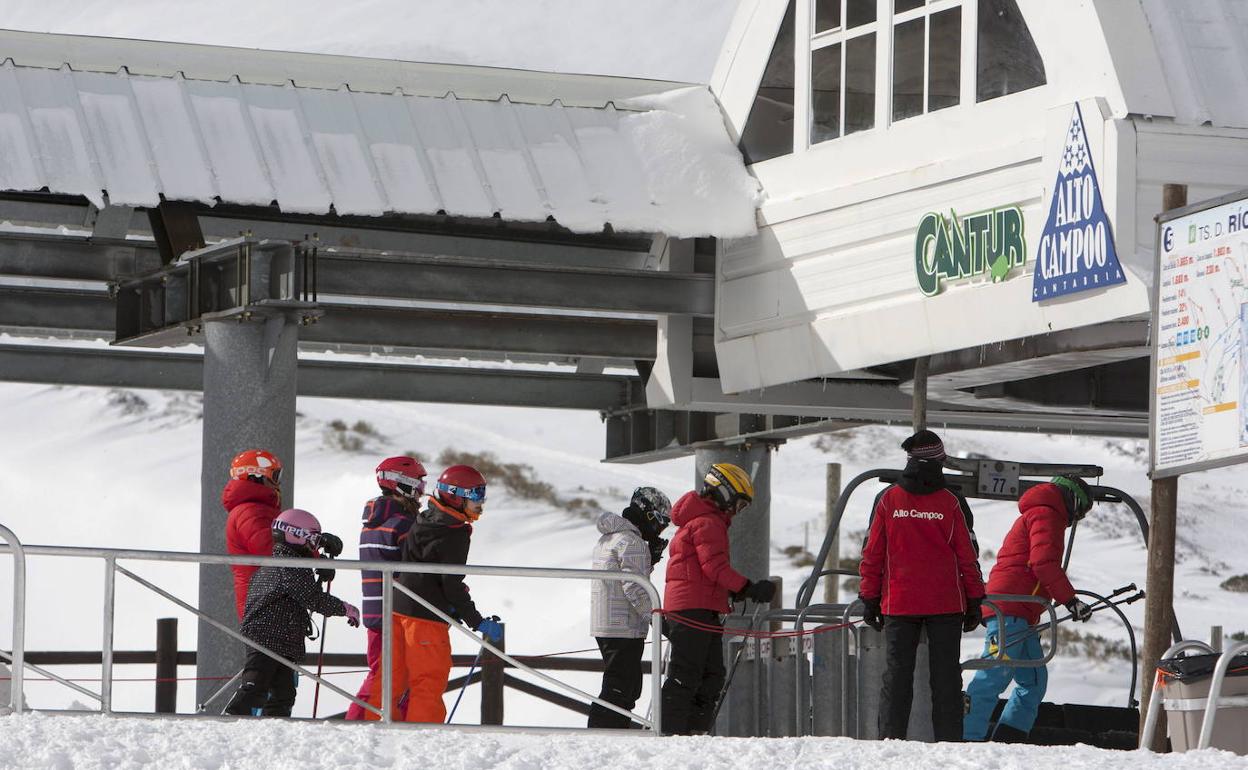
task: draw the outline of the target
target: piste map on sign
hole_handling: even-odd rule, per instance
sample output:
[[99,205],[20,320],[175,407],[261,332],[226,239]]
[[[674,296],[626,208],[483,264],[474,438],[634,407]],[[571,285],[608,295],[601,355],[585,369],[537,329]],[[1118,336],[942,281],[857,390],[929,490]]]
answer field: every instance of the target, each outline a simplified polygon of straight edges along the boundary
[[1154,430],[1156,445],[1155,467],[1161,469],[1248,456],[1248,365],[1248,250],[1248,201],[1236,201],[1169,221],[1161,225],[1157,353],[1156,408]]

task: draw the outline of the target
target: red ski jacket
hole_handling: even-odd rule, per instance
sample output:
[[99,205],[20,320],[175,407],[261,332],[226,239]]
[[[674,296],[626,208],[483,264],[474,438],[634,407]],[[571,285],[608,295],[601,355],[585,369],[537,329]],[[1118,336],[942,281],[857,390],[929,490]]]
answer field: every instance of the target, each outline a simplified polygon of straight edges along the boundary
[[[272,555],[272,522],[280,514],[280,505],[277,492],[259,483],[244,479],[239,479],[228,482],[222,493],[222,504],[228,512],[226,524],[226,536],[227,554],[266,556]],[[236,607],[240,621],[243,617],[249,584],[252,576],[260,567],[250,565],[231,565],[236,597]]]
[[860,568],[861,581],[860,594],[865,599],[881,598],[881,611],[883,615],[919,616],[964,613],[967,599],[984,597],[985,590],[967,524],[957,496],[945,488],[926,494],[914,494],[894,484],[881,495],[874,510]]
[[723,613],[728,611],[730,594],[742,590],[749,580],[730,566],[728,530],[732,517],[692,491],[679,498],[672,510],[672,520],[678,529],[670,544],[664,595],[664,608],[668,610],[705,609]]
[[[1064,604],[1074,597],[1074,590],[1061,565],[1064,548],[1064,533],[1069,520],[1061,490],[1049,482],[1032,487],[1019,500],[1019,516],[1004,539],[988,582],[988,593],[1037,595]],[[1009,602],[998,605],[1004,614],[1027,619],[1030,624],[1037,623],[1043,611],[1042,605],[1029,602]],[[985,617],[993,617],[991,609],[984,607]]]

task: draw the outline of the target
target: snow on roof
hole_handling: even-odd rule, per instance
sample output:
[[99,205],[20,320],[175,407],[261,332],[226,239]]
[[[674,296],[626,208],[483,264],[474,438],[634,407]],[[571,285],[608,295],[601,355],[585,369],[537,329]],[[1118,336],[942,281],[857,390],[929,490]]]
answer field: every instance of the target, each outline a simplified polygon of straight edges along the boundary
[[[752,235],[757,188],[726,132],[717,104],[706,88],[621,79],[407,63],[88,38],[84,55],[95,71],[62,60],[78,53],[63,47],[66,36],[0,35],[0,189],[78,194],[98,205],[154,206],[162,199],[279,206],[284,212],[374,216],[389,212],[543,221],[549,217],[577,232],[598,232],[609,222],[616,230],[654,232],[680,237]],[[292,80],[260,75],[248,56],[268,54],[292,62],[315,60],[316,76]],[[362,62],[371,62],[375,91],[360,90],[330,75],[351,76]],[[215,67],[214,74],[200,80],[168,61],[188,51],[194,64]],[[596,107],[570,106],[556,97],[566,87],[584,103],[590,89],[600,86],[604,96]],[[122,66],[123,44],[136,43],[145,67]],[[248,79],[223,75],[231,70],[250,72]],[[47,37],[49,46],[40,50],[34,37]],[[512,97],[515,89],[533,102]],[[548,89],[532,88],[548,79]]]
[[1226,127],[1248,127],[1248,4],[1241,0],[1194,0],[1182,3],[1171,0],[1142,0],[1142,7],[1152,30],[1174,108],[1174,117],[1180,123],[1196,125],[1206,123]]

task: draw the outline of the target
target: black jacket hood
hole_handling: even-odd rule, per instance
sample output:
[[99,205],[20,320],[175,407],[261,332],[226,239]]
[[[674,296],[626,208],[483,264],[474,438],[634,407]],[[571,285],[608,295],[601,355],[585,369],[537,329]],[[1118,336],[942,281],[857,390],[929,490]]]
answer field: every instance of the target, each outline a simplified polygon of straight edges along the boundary
[[946,487],[943,471],[943,464],[938,461],[909,458],[898,485],[907,492],[914,494],[929,494]]

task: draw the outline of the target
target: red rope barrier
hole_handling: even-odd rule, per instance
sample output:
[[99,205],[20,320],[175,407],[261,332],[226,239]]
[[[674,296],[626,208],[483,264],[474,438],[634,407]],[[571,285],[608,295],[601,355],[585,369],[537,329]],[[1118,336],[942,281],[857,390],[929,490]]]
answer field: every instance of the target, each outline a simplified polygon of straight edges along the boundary
[[807,630],[796,630],[772,632],[759,629],[739,628],[730,628],[718,625],[703,623],[680,615],[675,611],[657,609],[653,611],[659,613],[669,620],[694,629],[722,635],[739,636],[754,639],[777,639],[802,637],[851,627],[863,621],[852,621],[845,623],[829,625],[823,625]]

